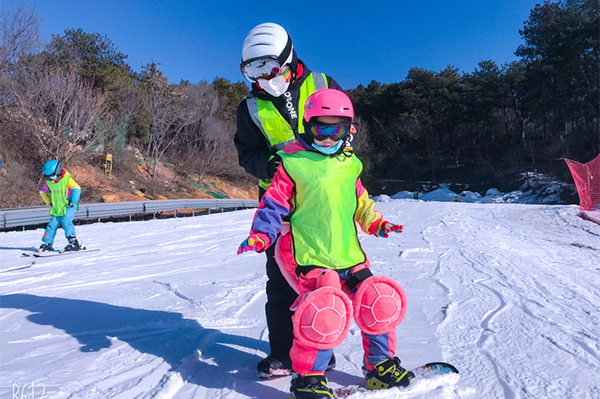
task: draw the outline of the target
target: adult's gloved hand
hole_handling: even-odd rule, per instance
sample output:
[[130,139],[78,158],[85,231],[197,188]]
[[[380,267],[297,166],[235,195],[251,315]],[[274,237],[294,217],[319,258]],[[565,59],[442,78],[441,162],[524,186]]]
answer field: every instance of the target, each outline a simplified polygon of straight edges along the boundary
[[377,228],[374,234],[380,237],[387,238],[389,233],[395,232],[400,233],[402,233],[403,226],[399,225],[393,224],[384,220],[382,220]]
[[281,158],[279,155],[275,154],[276,155],[271,156],[269,160],[268,167],[268,172],[269,178],[273,178],[281,162]]
[[252,234],[246,238],[239,247],[237,251],[237,255],[250,251],[255,251],[259,253],[263,252],[266,248],[265,247],[265,242],[261,238],[254,234]]

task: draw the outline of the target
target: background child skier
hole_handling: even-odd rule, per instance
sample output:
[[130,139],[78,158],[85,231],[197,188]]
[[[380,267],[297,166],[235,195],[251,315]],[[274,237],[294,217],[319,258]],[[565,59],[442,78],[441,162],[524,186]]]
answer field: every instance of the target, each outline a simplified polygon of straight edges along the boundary
[[[402,232],[402,227],[383,220],[359,179],[363,164],[343,145],[349,137],[350,126],[353,119],[353,108],[350,100],[343,92],[331,89],[323,89],[312,94],[306,102],[303,119],[304,131],[296,143],[288,144],[279,154],[281,161],[271,185],[266,192],[254,217],[250,235],[239,247],[238,254],[251,250],[262,252],[271,245],[276,245],[275,252],[282,272],[300,296],[293,306],[294,342],[290,353],[294,375],[292,381],[290,399],[333,398],[324,373],[334,348],[343,341],[348,332],[353,316],[363,334],[364,372],[369,389],[378,389],[408,385],[415,374],[402,368],[399,358],[394,357],[396,346],[396,327],[402,320],[406,311],[406,300],[404,292],[398,283],[386,276],[373,276],[369,269],[370,264],[357,239],[356,221],[362,230],[376,236],[387,237],[389,232]],[[289,225],[282,220],[289,215]],[[274,243],[280,231],[283,235]]]
[[82,249],[76,238],[76,234],[73,220],[75,213],[78,208],[78,203],[81,193],[81,188],[70,175],[67,170],[62,167],[59,161],[52,160],[45,163],[43,167],[43,173],[45,180],[44,184],[40,187],[40,194],[44,202],[48,205],[52,205],[50,210],[51,218],[47,226],[42,240],[43,244],[38,249],[39,252],[48,251],[53,251],[53,244],[56,233],[61,224],[69,244],[62,251],[76,251]]

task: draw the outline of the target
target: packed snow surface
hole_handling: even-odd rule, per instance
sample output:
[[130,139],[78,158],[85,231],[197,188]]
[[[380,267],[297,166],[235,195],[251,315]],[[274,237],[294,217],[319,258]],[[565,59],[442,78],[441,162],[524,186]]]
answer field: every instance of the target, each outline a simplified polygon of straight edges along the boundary
[[[266,281],[263,254],[236,255],[236,249],[248,232],[254,211],[248,210],[196,217],[123,223],[107,223],[77,226],[78,237],[89,247],[99,251],[36,260],[30,268],[0,273],[0,398],[287,398],[290,377],[264,382],[255,378],[255,365],[268,351],[264,310]],[[394,277],[405,289],[408,300],[408,314],[398,328],[398,355],[407,369],[433,361],[448,361],[460,369],[460,381],[431,390],[406,392],[398,388],[350,395],[355,399],[378,398],[557,398],[600,399],[600,225],[579,218],[577,206],[455,202],[430,202],[380,197],[377,207],[388,220],[405,225],[404,232],[385,239],[360,234],[360,240],[371,261],[373,273]],[[335,350],[338,368],[326,373],[332,387],[361,383],[362,349],[359,329],[354,324],[345,342]],[[29,264],[20,254],[38,247],[43,230],[0,233],[0,270]],[[67,244],[59,231],[56,247]]]

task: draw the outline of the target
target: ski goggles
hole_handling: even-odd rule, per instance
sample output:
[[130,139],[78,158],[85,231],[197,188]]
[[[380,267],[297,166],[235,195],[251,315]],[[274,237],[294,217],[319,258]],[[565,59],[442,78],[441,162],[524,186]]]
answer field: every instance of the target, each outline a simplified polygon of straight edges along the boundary
[[51,175],[44,175],[44,179],[47,181],[53,181],[57,180],[60,176],[59,172],[56,172]]
[[243,75],[248,80],[253,83],[260,79],[270,80],[279,75],[287,73],[289,69],[289,65],[280,65],[279,60],[275,57],[262,57],[257,59],[253,59],[243,62],[240,67]]
[[350,129],[350,125],[346,123],[333,124],[313,123],[307,123],[310,132],[312,136],[316,139],[320,141],[325,140],[328,136],[334,141],[338,141],[348,135]]

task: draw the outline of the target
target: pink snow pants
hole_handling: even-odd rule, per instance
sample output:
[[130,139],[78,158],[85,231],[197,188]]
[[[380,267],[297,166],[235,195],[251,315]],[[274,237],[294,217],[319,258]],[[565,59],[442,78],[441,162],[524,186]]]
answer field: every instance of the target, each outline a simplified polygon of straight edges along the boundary
[[[381,328],[380,323],[378,326],[354,312],[355,320],[361,331],[364,354],[364,367],[368,370],[372,370],[376,364],[394,356],[396,349],[396,326],[403,320],[406,310],[406,296],[401,286],[391,279],[383,276],[367,278],[350,291],[346,287],[339,289],[355,272],[370,267],[369,261],[350,269],[336,271],[329,269],[314,269],[298,278],[295,272],[297,266],[293,254],[292,234],[286,224],[276,244],[275,256],[282,273],[292,288],[300,295],[290,309],[296,311],[293,317],[294,331],[294,339],[290,354],[293,370],[300,375],[323,374],[327,368],[335,347],[341,343],[348,332],[352,318],[352,313],[348,314],[344,325],[340,325],[338,334],[332,334],[332,338],[326,344],[316,343],[303,334],[303,318],[302,308],[306,309],[311,295],[318,291],[319,296],[315,303],[332,307],[337,313],[342,301],[347,307],[355,309],[362,304],[356,302],[358,294],[363,306],[365,297],[374,294],[366,291],[372,284],[382,278],[384,287],[378,287],[393,291],[401,308],[394,316],[396,320],[395,325]],[[329,316],[319,320],[325,324],[330,323]],[[318,333],[312,332],[312,338],[318,340]],[[387,304],[379,307],[385,311]]]
[[[319,349],[318,346],[310,343],[305,340],[299,339],[298,325],[295,321],[294,326],[294,332],[295,336],[290,353],[293,370],[300,375],[317,374],[324,374],[333,353],[334,348],[326,349]],[[361,331],[364,354],[364,365],[367,370],[372,370],[375,364],[388,359],[394,356],[396,348],[396,328],[392,327],[382,334],[369,334],[365,331]],[[323,272],[319,269],[315,269],[305,276],[301,276],[298,286],[302,294],[309,295],[317,289],[316,284],[317,276]],[[352,275],[351,270],[344,270],[341,274],[337,274],[341,285]],[[355,303],[356,289],[347,295],[354,306],[359,305]],[[334,294],[329,292],[325,294],[328,298],[322,297],[323,301],[329,302]],[[313,286],[312,290],[309,288]]]

